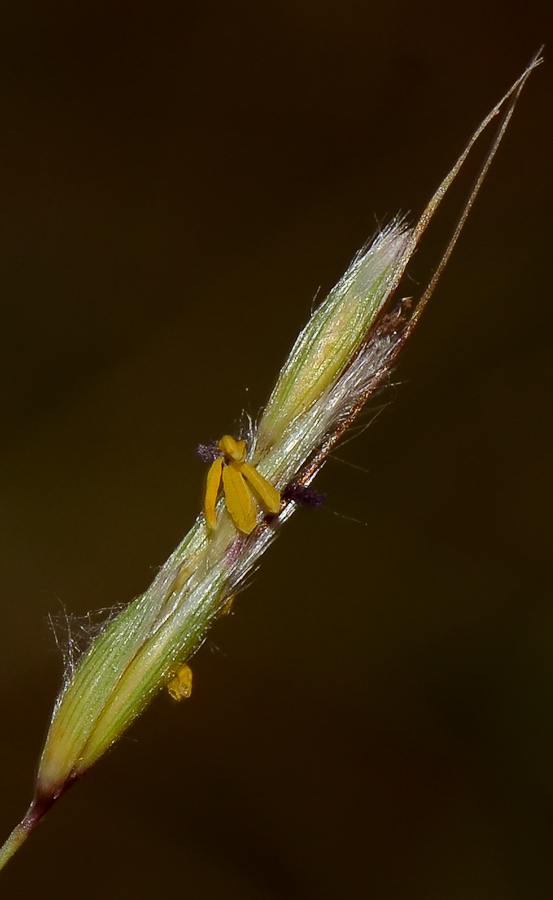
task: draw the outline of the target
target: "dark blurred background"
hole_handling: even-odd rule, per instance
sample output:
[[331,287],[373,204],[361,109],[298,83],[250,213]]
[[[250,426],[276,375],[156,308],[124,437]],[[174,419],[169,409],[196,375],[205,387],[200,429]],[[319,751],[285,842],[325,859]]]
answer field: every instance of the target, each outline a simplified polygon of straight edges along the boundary
[[[178,706],[162,695],[107,757],[61,801],[0,877],[2,897],[144,898],[179,895],[208,900],[364,898],[430,900],[536,900],[553,896],[553,604],[551,550],[552,230],[552,26],[550,1],[437,3],[283,0],[276,2],[58,2],[2,3],[0,35],[1,525],[0,585],[1,839],[23,815],[63,666],[47,616],[80,615],[136,597],[190,526],[200,506],[204,470],[194,454],[194,445],[233,430],[242,410],[256,415],[318,291],[324,296],[374,229],[399,211],[416,216],[484,116],[544,41],[546,62],[532,77],[451,263],[395,373],[388,405],[373,426],[342,450],[328,463],[317,484],[330,495],[325,509],[297,513],[226,620],[217,625],[194,661],[194,696]],[[415,294],[427,280],[471,179],[468,173],[416,258],[408,290]]]

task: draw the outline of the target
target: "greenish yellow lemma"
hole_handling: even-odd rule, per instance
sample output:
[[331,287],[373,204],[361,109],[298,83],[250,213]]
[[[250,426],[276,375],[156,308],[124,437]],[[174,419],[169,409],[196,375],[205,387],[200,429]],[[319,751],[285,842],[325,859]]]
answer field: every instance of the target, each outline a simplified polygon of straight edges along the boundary
[[[236,526],[221,497],[208,522],[202,512],[180,545],[161,569],[150,588],[118,614],[94,641],[74,669],[68,672],[54,710],[37,777],[35,797],[22,823],[12,833],[0,853],[1,868],[53,802],[103,755],[152,699],[172,679],[201,643],[210,625],[226,607],[281,526],[296,509],[300,490],[310,483],[332,447],[373,391],[380,385],[414,326],[455,244],[457,237],[507,125],[519,92],[538,60],[535,60],[484,120],[452,170],[435,193],[414,229],[395,221],[359,254],[340,281],[316,310],[299,336],[257,426],[245,437],[247,470],[241,455],[238,464],[247,472],[253,467],[281,496],[280,510],[271,514],[258,505],[248,534]],[[480,133],[505,106],[501,127],[481,171],[481,175],[463,213],[438,269],[420,300],[410,308],[395,300],[396,289],[420,238]]]

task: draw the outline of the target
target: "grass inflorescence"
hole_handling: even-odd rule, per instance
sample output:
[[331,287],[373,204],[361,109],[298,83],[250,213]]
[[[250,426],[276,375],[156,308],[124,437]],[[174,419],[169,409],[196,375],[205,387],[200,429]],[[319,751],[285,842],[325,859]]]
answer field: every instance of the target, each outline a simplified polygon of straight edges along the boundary
[[[540,59],[536,58],[479,126],[461,156],[432,197],[414,228],[395,220],[356,256],[346,273],[314,313],[298,337],[258,423],[235,439],[229,435],[201,450],[213,473],[206,509],[158,573],[149,589],[112,618],[76,664],[69,667],[55,707],[38,771],[35,794],[29,810],[0,851],[0,868],[13,855],[50,806],[110,748],[160,690],[169,685],[172,697],[187,696],[192,685],[186,663],[201,644],[210,625],[224,612],[265,550],[298,505],[319,505],[323,497],[309,486],[331,450],[368,399],[383,383],[425,306],[448,259],[505,130],[522,87]],[[400,280],[428,224],[480,134],[501,113],[500,127],[439,266],[419,299],[409,305],[396,296]]]

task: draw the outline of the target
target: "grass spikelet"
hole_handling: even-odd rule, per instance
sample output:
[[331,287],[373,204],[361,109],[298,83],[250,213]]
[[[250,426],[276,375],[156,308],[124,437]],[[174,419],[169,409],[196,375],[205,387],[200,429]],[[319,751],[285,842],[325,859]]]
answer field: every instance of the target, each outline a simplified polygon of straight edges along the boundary
[[[539,60],[535,59],[480,125],[462,154],[433,196],[414,228],[395,220],[356,257],[341,280],[318,307],[298,337],[262,415],[244,445],[227,435],[205,455],[215,468],[207,507],[159,572],[148,590],[111,619],[68,675],[55,705],[39,767],[35,795],[26,815],[0,851],[0,868],[6,863],[50,806],[116,742],[125,730],[160,690],[169,684],[174,696],[186,696],[192,686],[185,665],[202,642],[211,624],[223,612],[298,503],[310,496],[307,488],[335,444],[371,394],[382,384],[404,343],[410,335],[443,270],[505,130],[522,87]],[[474,188],[434,276],[418,301],[409,306],[396,297],[397,287],[425,229],[480,134],[502,112],[500,126]]]

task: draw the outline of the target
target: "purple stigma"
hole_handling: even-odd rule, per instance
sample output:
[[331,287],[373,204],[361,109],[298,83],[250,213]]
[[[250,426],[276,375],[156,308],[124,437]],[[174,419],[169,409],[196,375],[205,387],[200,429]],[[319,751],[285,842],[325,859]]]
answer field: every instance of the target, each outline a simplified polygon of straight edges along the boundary
[[221,455],[221,452],[218,446],[218,442],[215,440],[207,444],[199,443],[196,448],[196,453],[202,462],[207,463],[211,463]]
[[300,482],[290,484],[283,493],[284,500],[292,501],[301,506],[313,508],[319,508],[327,501],[327,494],[316,491]]

